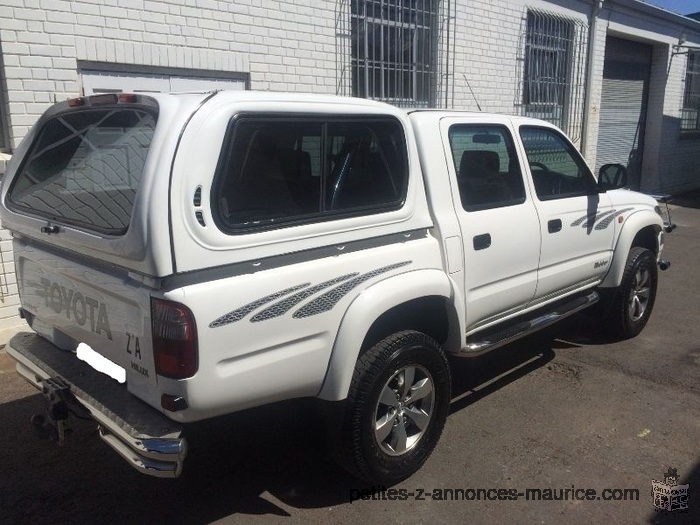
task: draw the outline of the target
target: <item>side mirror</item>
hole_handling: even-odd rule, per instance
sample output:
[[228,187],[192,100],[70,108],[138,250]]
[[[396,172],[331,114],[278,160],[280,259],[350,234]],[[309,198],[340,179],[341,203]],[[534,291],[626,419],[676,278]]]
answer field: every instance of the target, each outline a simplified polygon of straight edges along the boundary
[[614,189],[626,188],[628,182],[627,169],[623,164],[605,164],[599,169],[598,183],[598,187],[601,192],[603,192]]

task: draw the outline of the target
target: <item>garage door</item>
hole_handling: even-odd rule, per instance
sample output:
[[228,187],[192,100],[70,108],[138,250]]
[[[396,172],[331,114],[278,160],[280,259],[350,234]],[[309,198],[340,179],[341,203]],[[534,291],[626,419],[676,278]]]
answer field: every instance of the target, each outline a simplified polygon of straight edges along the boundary
[[202,76],[186,76],[174,74],[138,74],[110,71],[82,70],[81,73],[84,95],[99,93],[128,92],[172,92],[195,91],[207,91],[217,89],[244,90],[246,86],[245,80],[241,78],[236,79],[218,78]]
[[652,49],[650,45],[608,36],[606,40],[606,50],[604,66],[596,163],[596,171],[602,164],[617,163],[625,165],[628,169],[629,184],[634,188],[639,188],[642,160],[649,80],[651,65]]

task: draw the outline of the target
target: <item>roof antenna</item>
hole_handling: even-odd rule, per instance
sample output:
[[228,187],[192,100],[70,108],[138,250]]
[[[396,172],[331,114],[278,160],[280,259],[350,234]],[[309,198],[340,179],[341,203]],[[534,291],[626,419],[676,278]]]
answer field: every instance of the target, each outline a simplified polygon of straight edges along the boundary
[[463,72],[463,76],[471,93],[472,97],[473,97],[479,111],[480,113],[482,109],[471,87],[467,77]]

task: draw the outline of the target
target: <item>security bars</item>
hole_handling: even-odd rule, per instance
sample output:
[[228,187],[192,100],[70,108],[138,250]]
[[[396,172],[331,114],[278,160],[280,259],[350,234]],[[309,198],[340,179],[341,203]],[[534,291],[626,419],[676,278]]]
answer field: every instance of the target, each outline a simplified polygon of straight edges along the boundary
[[522,64],[523,68],[520,103],[516,102],[521,114],[546,120],[562,128],[575,141],[580,140],[585,92],[585,25],[577,20],[530,9],[527,14],[522,49]]
[[[449,68],[449,50],[445,46],[447,57],[438,52],[439,0],[339,0],[336,21],[336,34],[338,49],[338,93],[383,101],[402,107],[435,107],[438,103],[438,81],[444,90],[448,89],[447,78],[438,75],[440,57],[444,63],[442,69]],[[443,16],[443,27],[449,32],[453,19]]]
[[696,51],[689,51],[687,55],[687,64],[683,104],[681,112],[681,131],[686,132],[696,132],[700,131],[700,52]]

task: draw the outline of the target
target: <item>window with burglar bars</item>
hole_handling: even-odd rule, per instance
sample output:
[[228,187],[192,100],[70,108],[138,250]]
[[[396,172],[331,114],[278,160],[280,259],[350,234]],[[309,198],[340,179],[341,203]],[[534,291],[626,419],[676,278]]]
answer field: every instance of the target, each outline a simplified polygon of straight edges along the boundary
[[351,88],[353,96],[381,100],[398,106],[425,107],[435,106],[436,100],[436,32],[438,0],[350,0],[351,72]]
[[691,131],[696,132],[700,131],[700,52],[696,51],[689,51],[687,57],[687,67],[684,93],[683,106],[681,114],[681,131]]
[[580,138],[583,110],[585,75],[585,25],[580,21],[538,11],[531,10],[527,13],[523,52],[523,64],[521,114],[546,120],[562,128],[575,140]]

